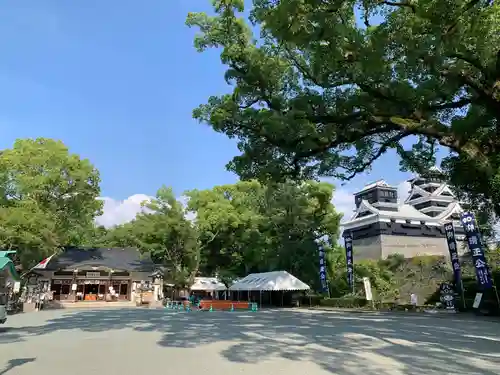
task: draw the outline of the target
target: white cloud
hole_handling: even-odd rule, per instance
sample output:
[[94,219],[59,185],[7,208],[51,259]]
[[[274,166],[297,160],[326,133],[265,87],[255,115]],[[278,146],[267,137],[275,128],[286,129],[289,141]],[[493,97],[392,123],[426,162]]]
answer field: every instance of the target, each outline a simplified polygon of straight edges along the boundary
[[404,181],[397,185],[398,191],[398,196],[400,203],[402,203],[408,198],[411,187],[411,185],[408,181]]
[[[186,210],[189,199],[189,197],[183,195],[176,199],[183,205],[183,206]],[[185,214],[185,218],[191,221],[193,223],[196,218],[196,212],[187,211]]]
[[339,189],[334,192],[332,203],[334,204],[336,211],[343,214],[342,222],[349,220],[353,214],[355,206],[354,201],[354,197],[353,193],[345,189]]
[[[129,222],[135,219],[136,215],[140,213],[150,212],[152,211],[142,206],[142,202],[150,202],[153,197],[143,194],[135,194],[122,201],[107,197],[97,198],[104,202],[103,210],[103,214],[96,218],[96,223],[105,227],[108,228]],[[177,199],[185,208],[187,205],[188,197],[182,196]],[[186,216],[187,219],[193,221],[196,217],[195,213],[188,212]]]
[[140,205],[145,201],[150,201],[152,197],[144,194],[135,194],[122,201],[116,200],[109,197],[104,197],[100,198],[104,203],[102,215],[96,218],[97,224],[108,228],[117,225],[123,224],[133,220],[138,213],[144,212],[144,208]]

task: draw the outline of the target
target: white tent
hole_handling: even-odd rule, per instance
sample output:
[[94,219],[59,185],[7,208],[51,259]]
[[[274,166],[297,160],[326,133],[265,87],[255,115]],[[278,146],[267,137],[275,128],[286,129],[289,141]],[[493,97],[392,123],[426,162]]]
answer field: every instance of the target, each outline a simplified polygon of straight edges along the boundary
[[190,289],[193,291],[224,291],[227,289],[225,285],[216,278],[210,277],[195,277],[194,282]]
[[273,271],[275,272],[258,273],[250,274],[244,278],[234,283],[229,289],[232,291],[289,291],[310,290],[309,286],[291,274],[285,271]]

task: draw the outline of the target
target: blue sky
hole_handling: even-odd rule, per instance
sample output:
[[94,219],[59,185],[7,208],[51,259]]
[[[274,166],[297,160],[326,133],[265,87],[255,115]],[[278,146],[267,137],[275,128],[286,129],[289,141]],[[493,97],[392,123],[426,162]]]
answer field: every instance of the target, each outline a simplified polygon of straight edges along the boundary
[[[187,12],[210,10],[210,0],[150,0],[146,6],[132,0],[84,1],[27,0],[22,2],[9,0],[3,2],[0,11],[0,47],[3,53],[0,62],[0,148],[10,147],[16,138],[33,137],[50,137],[62,140],[76,153],[91,160],[101,172],[103,196],[119,201],[136,194],[152,195],[161,184],[172,186],[177,194],[192,188],[204,189],[215,185],[235,182],[238,178],[225,170],[225,165],[237,152],[235,143],[191,118],[192,109],[214,94],[224,93],[230,89],[222,78],[224,70],[216,50],[198,54],[193,47],[194,31],[184,25]],[[389,154],[377,163],[370,174],[363,175],[341,188],[344,196],[376,179],[384,178],[390,183],[397,184],[409,176],[399,172],[395,154]]]

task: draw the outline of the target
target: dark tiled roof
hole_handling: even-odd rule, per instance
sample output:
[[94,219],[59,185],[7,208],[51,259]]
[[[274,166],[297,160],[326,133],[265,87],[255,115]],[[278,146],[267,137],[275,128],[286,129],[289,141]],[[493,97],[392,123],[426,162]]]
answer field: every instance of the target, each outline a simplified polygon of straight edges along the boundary
[[98,267],[108,267],[117,270],[145,272],[153,272],[156,268],[149,255],[142,254],[135,248],[67,248],[62,252],[53,257],[49,262],[45,270],[55,271],[60,269],[69,268]]

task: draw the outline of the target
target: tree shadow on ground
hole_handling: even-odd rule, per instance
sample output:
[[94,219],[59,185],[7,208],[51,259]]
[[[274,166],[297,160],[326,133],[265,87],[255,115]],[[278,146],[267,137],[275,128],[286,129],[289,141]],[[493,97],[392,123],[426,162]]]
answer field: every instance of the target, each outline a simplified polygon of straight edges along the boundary
[[3,375],[14,369],[27,363],[35,362],[36,358],[16,358],[8,361],[7,365],[2,369],[0,371],[0,375]]
[[[292,310],[264,310],[257,312],[228,312],[224,311],[208,312],[185,312],[166,310],[115,309],[111,310],[90,310],[67,313],[40,326],[25,327],[9,330],[10,342],[27,339],[32,335],[43,335],[59,330],[80,330],[88,332],[96,332],[129,329],[139,332],[157,332],[162,335],[157,345],[168,348],[190,348],[223,342],[228,343],[220,354],[229,361],[241,363],[256,363],[274,358],[280,358],[292,361],[311,361],[331,373],[372,375],[395,374],[415,375],[420,374],[475,374],[490,375],[497,374],[500,367],[500,339],[494,337],[497,323],[477,319],[467,320],[453,317],[449,319],[424,316],[371,313],[357,314]],[[0,344],[9,342],[9,338],[2,340],[0,335]]]

